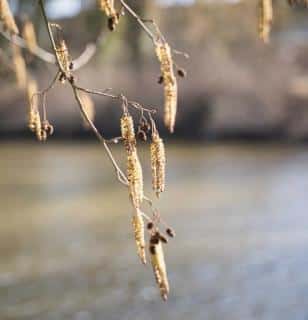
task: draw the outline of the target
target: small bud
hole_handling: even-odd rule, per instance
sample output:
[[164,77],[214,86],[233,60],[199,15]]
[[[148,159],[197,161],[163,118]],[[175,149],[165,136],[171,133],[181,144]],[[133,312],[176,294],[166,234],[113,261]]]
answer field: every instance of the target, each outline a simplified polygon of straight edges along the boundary
[[180,68],[177,70],[178,77],[179,76],[183,78],[185,78],[187,75],[187,73],[184,69]]
[[172,238],[175,237],[175,233],[173,229],[169,228],[167,228],[166,231],[167,235]]
[[163,76],[161,75],[158,79],[158,84],[163,84],[164,80]]
[[147,141],[147,137],[146,133],[142,130],[139,130],[138,133],[138,138],[143,141]]
[[154,227],[154,226],[153,222],[149,222],[147,225],[147,229],[150,230]]

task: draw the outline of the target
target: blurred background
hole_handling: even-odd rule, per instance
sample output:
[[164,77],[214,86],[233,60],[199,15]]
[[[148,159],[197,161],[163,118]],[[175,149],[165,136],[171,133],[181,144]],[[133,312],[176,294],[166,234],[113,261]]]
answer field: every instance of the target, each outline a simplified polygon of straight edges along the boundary
[[[68,87],[59,85],[47,97],[49,119],[55,127],[55,133],[46,144],[38,144],[26,126],[27,103],[24,92],[14,85],[14,75],[0,55],[0,209],[0,320],[31,319],[72,319],[76,320],[109,319],[197,319],[308,319],[308,282],[307,267],[308,234],[307,201],[308,179],[308,151],[305,144],[308,136],[308,10],[289,8],[286,1],[274,0],[274,22],[270,45],[265,45],[257,38],[257,0],[126,1],[144,17],[154,17],[172,46],[190,54],[189,62],[179,55],[175,60],[189,72],[187,78],[179,80],[179,110],[175,134],[171,138],[162,126],[162,87],[157,83],[159,68],[150,42],[133,19],[127,16],[122,18],[116,32],[110,33],[106,27],[106,20],[95,8],[95,1],[65,0],[46,0],[48,15],[64,27],[64,33],[74,58],[78,57],[88,43],[96,40],[102,28],[103,34],[96,54],[89,64],[77,72],[78,81],[84,87],[102,89],[110,87],[147,106],[157,107],[159,127],[167,145],[167,190],[156,203],[164,217],[177,232],[177,237],[165,247],[171,291],[168,303],[161,303],[150,267],[141,266],[136,256],[130,221],[131,209],[125,189],[116,181],[113,170],[102,149],[90,132],[84,130],[77,107]],[[94,97],[96,108],[96,124],[107,137],[119,136],[120,105],[105,98]],[[26,14],[34,22],[41,46],[50,50],[46,33],[36,0],[9,1],[20,22]],[[37,80],[40,88],[46,87],[57,70],[25,53],[29,71]],[[148,193],[152,195],[148,143],[140,143],[140,151]],[[125,156],[121,145],[112,148],[121,165],[125,168]],[[1,52],[8,53],[7,41],[0,35]]]

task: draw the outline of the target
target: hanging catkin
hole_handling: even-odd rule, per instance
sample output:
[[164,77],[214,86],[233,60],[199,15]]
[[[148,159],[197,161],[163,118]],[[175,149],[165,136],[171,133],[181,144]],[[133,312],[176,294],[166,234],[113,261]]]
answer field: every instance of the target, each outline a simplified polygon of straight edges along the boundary
[[120,121],[121,131],[121,135],[123,139],[125,146],[128,151],[135,147],[136,145],[136,140],[135,135],[134,124],[133,119],[131,115],[127,113],[124,113]]
[[[84,92],[80,92],[80,98],[82,103],[82,107],[87,116],[92,123],[95,119],[95,107],[94,103],[92,99],[89,95]],[[85,129],[89,129],[90,127],[89,123],[85,120],[87,119],[83,119],[83,125]]]
[[163,192],[165,188],[165,166],[166,164],[165,149],[163,141],[159,136],[158,132],[155,132],[152,136],[152,142],[150,148],[151,161],[152,177],[152,185],[153,189],[156,193],[158,197],[162,191]]
[[258,11],[259,11],[258,18],[259,37],[264,43],[268,43],[269,41],[270,33],[273,20],[273,13],[272,0],[259,0]]
[[20,89],[22,89],[26,87],[27,81],[27,74],[26,65],[20,49],[20,48],[13,44],[12,45],[13,62],[15,74],[17,84]]
[[164,87],[164,121],[166,126],[170,132],[174,131],[177,109],[177,82],[174,71],[173,62],[170,46],[165,42],[156,42],[155,48],[156,54],[160,62],[161,67],[162,79]]
[[18,34],[19,32],[15,21],[13,15],[11,11],[8,3],[7,0],[0,0],[0,21],[3,25],[4,29],[8,31],[13,34]]
[[100,10],[104,12],[108,18],[108,26],[111,31],[113,31],[118,23],[119,23],[119,15],[116,10],[114,5],[114,1],[112,0],[98,0],[97,2],[100,9]]
[[158,236],[157,235],[153,235],[150,240],[150,251],[151,261],[155,278],[160,290],[160,292],[162,299],[166,301],[168,297],[169,291],[169,284],[167,274],[165,261],[164,257],[163,248],[160,240]]
[[131,200],[135,208],[139,208],[143,200],[144,195],[143,192],[143,176],[141,164],[138,156],[136,148],[133,148],[132,150],[127,153],[127,176],[129,184],[129,191]]
[[35,80],[31,79],[27,81],[27,89],[28,109],[28,126],[31,131],[34,132],[36,131],[36,123],[37,119],[36,119],[38,112],[38,107],[37,98],[35,95],[38,91],[37,84]]
[[24,25],[23,27],[22,34],[24,39],[25,39],[28,49],[32,52],[34,52],[37,47],[37,42],[35,30],[33,25],[31,21],[27,20]]
[[132,223],[134,232],[135,241],[136,243],[138,256],[140,257],[142,264],[146,264],[145,242],[145,240],[144,223],[141,211],[138,208],[136,209],[132,219]]

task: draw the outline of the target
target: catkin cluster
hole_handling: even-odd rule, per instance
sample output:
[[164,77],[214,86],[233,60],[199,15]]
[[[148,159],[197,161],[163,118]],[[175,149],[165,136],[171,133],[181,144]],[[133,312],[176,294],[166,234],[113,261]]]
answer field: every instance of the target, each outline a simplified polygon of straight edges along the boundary
[[119,22],[119,18],[120,16],[118,12],[116,11],[113,0],[98,0],[98,5],[100,9],[100,10],[104,12],[108,18],[108,28],[112,31],[116,30],[115,29],[115,28]]
[[165,188],[165,170],[166,162],[165,149],[163,141],[157,132],[155,132],[152,136],[152,142],[150,147],[152,176],[152,187],[158,197],[164,190]]
[[165,41],[160,41],[155,44],[155,49],[157,57],[160,62],[162,78],[161,77],[164,87],[164,121],[166,126],[170,132],[174,131],[177,109],[177,82],[174,70],[173,60],[170,46]]
[[259,0],[258,9],[259,14],[258,15],[258,26],[259,36],[262,41],[266,43],[268,43],[273,20],[273,11],[272,0]]
[[11,11],[8,3],[7,0],[0,0],[0,21],[2,24],[5,30],[6,30],[12,34],[18,34],[19,32],[18,28],[14,19],[13,15]]

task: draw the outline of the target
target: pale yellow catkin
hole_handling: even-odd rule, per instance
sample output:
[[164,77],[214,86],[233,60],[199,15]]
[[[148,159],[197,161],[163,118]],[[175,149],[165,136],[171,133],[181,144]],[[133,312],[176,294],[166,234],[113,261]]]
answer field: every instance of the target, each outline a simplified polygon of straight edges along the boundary
[[37,47],[37,42],[35,30],[33,25],[31,21],[27,20],[24,24],[22,32],[23,38],[25,39],[28,49],[32,52],[34,52]]
[[12,43],[12,47],[13,59],[12,57],[13,62],[16,80],[17,84],[20,89],[24,89],[26,87],[27,81],[27,75],[26,64],[21,52],[20,48],[13,44]]
[[68,50],[65,40],[61,40],[59,44],[56,48],[56,53],[59,61],[63,70],[68,73],[70,72],[70,68],[71,60]]
[[38,91],[37,84],[35,80],[31,79],[27,81],[27,89],[28,109],[28,126],[31,131],[34,132],[36,131],[36,123],[37,119],[36,119],[38,111],[38,101],[36,96],[35,95]]
[[166,301],[168,299],[168,295],[170,290],[169,285],[165,261],[163,249],[161,242],[159,240],[157,244],[150,244],[150,249],[151,263],[153,268],[154,276],[159,288],[162,299]]
[[177,82],[176,77],[174,71],[172,55],[170,46],[165,42],[157,42],[155,46],[155,51],[161,66],[161,71],[163,80],[164,88],[164,121],[166,126],[170,132],[174,132],[175,120],[176,122],[177,104]]
[[19,32],[18,28],[15,21],[7,0],[0,0],[0,21],[3,25],[4,29],[8,31],[13,34],[18,34]]
[[[95,119],[95,106],[94,102],[90,96],[84,92],[80,92],[80,97],[82,104],[82,106],[90,121],[93,122]],[[89,123],[85,120],[87,119],[83,119],[83,126],[87,129],[91,128],[90,127]]]
[[146,264],[145,240],[144,222],[143,219],[142,214],[139,208],[136,209],[132,219],[132,223],[133,227],[135,240],[137,248],[137,252],[140,259],[143,264]]
[[273,11],[272,0],[259,0],[258,11],[259,11],[258,20],[259,36],[261,40],[265,43],[269,43],[270,33],[271,29],[273,20]]
[[135,147],[136,145],[136,140],[135,135],[134,124],[132,116],[126,113],[124,113],[120,120],[121,134],[122,137],[125,145],[128,150],[129,150]]
[[165,189],[165,172],[166,162],[165,149],[163,141],[159,136],[158,133],[155,133],[152,138],[152,142],[150,148],[151,163],[152,175],[152,187],[158,197]]
[[139,208],[143,200],[144,195],[143,190],[143,176],[141,164],[138,156],[136,148],[133,148],[132,150],[127,153],[127,176],[129,184],[129,191],[131,200],[135,208]]

